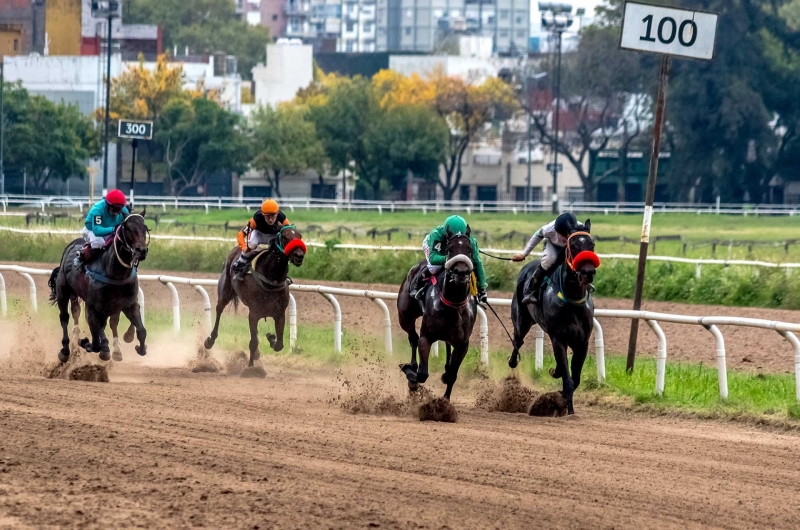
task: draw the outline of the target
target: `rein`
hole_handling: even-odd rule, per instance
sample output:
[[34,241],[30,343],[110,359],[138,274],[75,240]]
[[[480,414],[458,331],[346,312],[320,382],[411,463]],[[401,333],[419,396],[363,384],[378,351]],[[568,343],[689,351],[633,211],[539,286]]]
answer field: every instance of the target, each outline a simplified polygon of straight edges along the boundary
[[[570,244],[573,237],[580,236],[585,236],[593,239],[590,233],[583,231],[579,232],[575,232],[570,235],[567,240],[566,251],[566,257],[565,261],[566,263],[572,271],[576,271],[576,267],[582,262],[589,259],[598,261],[596,266],[599,266],[599,259],[594,252],[588,251],[580,252],[577,256],[573,256],[572,250]],[[583,255],[584,259],[575,259],[577,258],[581,258]]]
[[507,258],[493,255],[480,250],[479,249],[479,253],[488,257],[499,260],[504,261],[513,261],[513,258]]
[[284,254],[282,252],[278,253],[270,249],[268,249],[259,253],[250,263],[250,273],[256,282],[263,290],[272,292],[283,291],[293,282],[288,278],[283,281],[279,281],[271,280],[256,270],[257,263],[261,256],[271,253],[282,255]]
[[[129,214],[119,226],[115,232],[113,243],[115,254],[118,261],[122,266],[128,269],[134,268],[138,266],[138,261],[133,259],[133,249],[127,241],[124,231],[124,226],[131,218],[136,217],[141,218],[144,222],[144,217],[139,214]],[[131,261],[129,264],[124,262],[120,256],[117,244],[118,239],[122,241],[124,245],[124,249],[132,253]],[[149,245],[149,230],[147,230],[148,236],[148,247]]]

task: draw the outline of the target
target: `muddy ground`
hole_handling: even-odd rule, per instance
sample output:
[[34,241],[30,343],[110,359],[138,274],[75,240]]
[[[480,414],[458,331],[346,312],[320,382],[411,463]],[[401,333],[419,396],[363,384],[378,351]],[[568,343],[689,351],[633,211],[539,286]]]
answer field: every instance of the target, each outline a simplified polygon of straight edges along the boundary
[[[385,407],[369,414],[369,404],[404,401],[402,374],[382,367],[366,366],[332,374],[332,369],[265,361],[267,379],[245,379],[218,374],[194,374],[186,367],[148,367],[137,360],[111,366],[109,383],[88,383],[13,373],[0,375],[0,528],[450,528],[798,528],[800,524],[800,469],[797,465],[800,437],[737,424],[633,415],[590,406],[576,396],[577,417],[550,419],[485,411],[475,406],[475,390],[469,383],[455,389],[458,423],[419,422],[412,407]],[[444,387],[434,380],[429,385],[437,395]]]

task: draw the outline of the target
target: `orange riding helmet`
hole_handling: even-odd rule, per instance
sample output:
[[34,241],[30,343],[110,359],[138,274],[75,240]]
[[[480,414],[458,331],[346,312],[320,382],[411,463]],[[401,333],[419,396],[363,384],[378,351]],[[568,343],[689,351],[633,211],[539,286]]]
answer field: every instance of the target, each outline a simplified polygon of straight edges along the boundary
[[268,215],[275,214],[279,213],[279,206],[276,201],[271,199],[267,199],[262,203],[261,207],[261,211],[264,215]]

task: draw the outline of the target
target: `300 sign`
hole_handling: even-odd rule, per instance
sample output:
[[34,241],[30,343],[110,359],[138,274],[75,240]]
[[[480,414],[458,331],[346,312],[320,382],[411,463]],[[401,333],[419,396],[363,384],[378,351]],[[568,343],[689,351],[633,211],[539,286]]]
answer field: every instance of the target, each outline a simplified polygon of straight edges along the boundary
[[118,136],[122,138],[128,138],[148,140],[152,138],[152,132],[153,124],[149,121],[141,121],[119,120],[119,127]]

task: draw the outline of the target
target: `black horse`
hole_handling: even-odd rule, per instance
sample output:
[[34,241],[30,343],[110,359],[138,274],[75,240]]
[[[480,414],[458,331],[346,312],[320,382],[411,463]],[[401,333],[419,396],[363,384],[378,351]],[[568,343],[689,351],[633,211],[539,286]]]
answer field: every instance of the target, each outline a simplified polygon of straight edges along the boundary
[[[417,301],[410,294],[410,287],[421,268],[428,264],[424,261],[413,267],[400,287],[397,304],[400,327],[408,334],[412,352],[411,363],[399,366],[408,379],[409,388],[413,391],[418,390],[418,385],[426,382],[429,376],[428,365],[430,348],[435,341],[442,341],[446,343],[447,358],[442,381],[447,386],[444,397],[449,400],[461,364],[469,348],[469,341],[477,315],[477,303],[470,291],[470,283],[473,266],[471,259],[473,252],[469,237],[470,231],[468,226],[466,235],[454,235],[448,231],[447,261],[443,269],[433,278],[423,301]],[[416,319],[422,317],[419,335],[415,328]],[[419,349],[420,364],[417,363],[417,349]]]
[[149,230],[145,223],[146,208],[142,213],[128,215],[112,236],[113,241],[97,260],[85,265],[75,264],[75,256],[84,244],[83,239],[77,239],[67,246],[62,256],[61,265],[53,270],[48,284],[51,289],[50,302],[58,305],[62,330],[62,347],[58,354],[60,362],[66,362],[70,356],[68,330],[70,305],[76,328],[80,314],[80,299],[85,301],[87,320],[91,335],[91,342],[85,338],[79,343],[87,352],[98,352],[101,360],[108,361],[111,357],[108,340],[105,333],[106,323],[111,316],[114,329],[121,313],[125,314],[135,328],[139,344],[135,349],[140,356],[146,355],[146,331],[142,322],[138,300],[138,290],[137,265],[146,259],[149,245]]
[[[520,272],[512,302],[512,317],[514,328],[514,349],[508,365],[514,369],[519,365],[521,347],[527,334],[535,322],[550,336],[557,368],[549,372],[552,377],[562,379],[563,385],[562,394],[568,404],[568,414],[574,414],[573,393],[580,383],[581,373],[588,351],[588,345],[594,322],[594,309],[591,293],[591,286],[600,260],[594,252],[595,244],[590,234],[591,224],[588,219],[584,225],[579,225],[576,231],[570,235],[565,252],[554,267],[550,276],[543,283],[538,302],[522,308],[520,303],[526,283],[539,263],[538,259],[527,265]],[[567,348],[572,350],[571,374],[568,364]]]
[[251,270],[240,283],[232,280],[231,265],[242,253],[238,247],[230,253],[225,263],[218,285],[218,300],[216,308],[216,319],[214,327],[204,344],[206,349],[212,349],[218,336],[221,314],[231,301],[237,306],[239,298],[249,310],[250,340],[249,344],[250,354],[249,366],[252,367],[259,356],[258,324],[261,319],[273,318],[276,334],[267,334],[267,338],[273,351],[282,351],[285,323],[285,315],[289,302],[289,286],[291,282],[288,278],[289,263],[299,267],[303,262],[306,251],[300,232],[292,226],[285,226],[269,246],[254,257],[251,263]]

